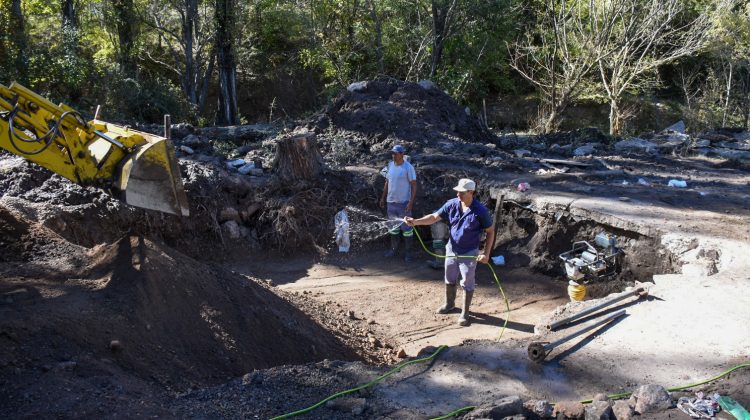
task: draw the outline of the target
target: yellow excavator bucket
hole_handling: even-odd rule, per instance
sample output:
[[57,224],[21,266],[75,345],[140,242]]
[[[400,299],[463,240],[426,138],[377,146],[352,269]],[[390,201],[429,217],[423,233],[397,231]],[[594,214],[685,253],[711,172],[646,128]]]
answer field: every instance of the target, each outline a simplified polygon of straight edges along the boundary
[[139,146],[122,160],[119,166],[119,174],[117,174],[116,186],[125,202],[133,206],[160,211],[177,215],[189,216],[189,208],[174,150],[171,142],[163,138],[157,138]]

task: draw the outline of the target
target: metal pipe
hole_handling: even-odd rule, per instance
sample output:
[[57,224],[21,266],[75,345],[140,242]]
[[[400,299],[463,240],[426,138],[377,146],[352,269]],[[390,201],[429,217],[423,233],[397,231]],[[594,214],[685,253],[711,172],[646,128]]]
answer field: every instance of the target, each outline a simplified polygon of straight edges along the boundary
[[546,351],[552,350],[554,348],[576,337],[597,327],[623,315],[626,313],[625,308],[611,314],[584,328],[567,336],[561,338],[554,342],[545,345],[544,347]]
[[101,138],[110,143],[122,149],[127,150],[127,148],[121,143],[116,140],[97,130],[94,130],[94,133]]
[[599,326],[607,323],[625,314],[626,313],[625,309],[622,309],[612,314],[611,314],[580,330],[563,337],[554,342],[550,343],[534,342],[529,344],[527,351],[528,357],[535,362],[540,362],[556,347]]
[[638,295],[644,292],[644,288],[642,286],[631,291],[626,291],[614,296],[610,299],[592,307],[585,309],[566,318],[564,318],[548,325],[549,330],[554,330],[561,326],[572,322],[598,310],[613,304],[634,295]]

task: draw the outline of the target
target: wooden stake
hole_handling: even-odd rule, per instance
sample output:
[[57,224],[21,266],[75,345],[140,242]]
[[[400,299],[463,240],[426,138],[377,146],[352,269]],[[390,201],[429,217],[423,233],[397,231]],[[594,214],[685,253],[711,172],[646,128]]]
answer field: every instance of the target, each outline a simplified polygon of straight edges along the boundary
[[171,115],[165,113],[164,118],[164,137],[167,139],[171,139]]
[[97,105],[94,117],[94,120],[98,120],[100,115],[101,107],[101,105]]

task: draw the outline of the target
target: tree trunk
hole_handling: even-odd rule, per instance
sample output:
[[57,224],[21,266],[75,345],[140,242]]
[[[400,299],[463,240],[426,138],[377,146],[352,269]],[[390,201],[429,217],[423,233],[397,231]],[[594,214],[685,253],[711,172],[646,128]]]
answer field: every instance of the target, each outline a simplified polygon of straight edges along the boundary
[[117,59],[121,69],[125,75],[129,77],[135,75],[136,69],[133,54],[133,50],[137,31],[133,0],[111,0],[112,8],[114,12],[114,17],[118,38],[118,46]]
[[8,83],[15,80],[25,84],[28,71],[28,48],[24,14],[21,6],[22,0],[12,0],[8,2],[3,2],[3,7],[6,7],[9,14],[7,22],[0,22],[1,27],[7,40],[4,42],[0,39],[6,49],[3,53],[2,57],[9,57],[8,62],[4,62],[0,67],[9,72],[3,78],[7,77],[10,79],[2,81]]
[[614,98],[610,98],[610,113],[609,117],[610,125],[609,131],[610,135],[619,135],[621,131],[622,127],[622,116],[620,110],[620,105],[618,100]]
[[63,36],[63,43],[67,54],[74,54],[77,52],[79,43],[79,34],[78,19],[75,4],[75,0],[61,0],[61,17]]
[[184,0],[185,7],[183,17],[183,25],[182,32],[184,48],[185,62],[185,69],[182,79],[183,89],[190,103],[198,105],[198,96],[196,86],[196,72],[193,53],[194,35],[195,20],[198,12],[197,0]]
[[450,1],[431,0],[432,10],[433,46],[431,60],[430,78],[434,77],[440,62],[444,45],[447,26],[447,18],[450,7]]
[[373,22],[375,26],[375,37],[376,55],[378,71],[379,74],[383,74],[385,73],[383,57],[382,44],[382,23],[380,17],[377,12],[376,3],[372,0],[368,0],[368,4],[370,9],[370,15]]
[[273,164],[273,169],[281,179],[287,182],[291,182],[303,180],[311,180],[318,177],[323,168],[323,159],[318,147],[314,132],[304,131],[293,132],[291,136],[283,138],[277,141],[276,153]]
[[722,126],[726,127],[728,112],[729,114],[729,109],[731,94],[732,83],[733,73],[733,63],[729,60],[729,67],[727,79],[726,84],[726,95],[722,117]]
[[235,125],[239,124],[239,117],[237,100],[236,81],[236,65],[233,52],[233,41],[232,36],[234,32],[234,4],[233,0],[216,0],[216,16],[217,32],[216,36],[217,50],[217,58],[219,69],[219,106],[218,119],[217,123],[220,125]]

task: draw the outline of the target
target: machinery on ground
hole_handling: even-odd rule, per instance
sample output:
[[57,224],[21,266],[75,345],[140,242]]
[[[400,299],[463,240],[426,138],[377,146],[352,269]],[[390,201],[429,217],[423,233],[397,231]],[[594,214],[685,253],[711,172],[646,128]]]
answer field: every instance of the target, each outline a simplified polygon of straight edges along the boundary
[[58,106],[17,83],[13,83],[9,88],[0,83],[0,147],[48,169],[78,184],[99,187],[109,191],[114,196],[133,206],[184,216],[189,216],[189,208],[172,144],[168,139],[98,120],[85,121],[80,113],[63,104]]
[[584,285],[594,281],[610,279],[620,271],[620,259],[623,251],[617,247],[617,237],[601,231],[595,238],[595,242],[598,248],[585,241],[574,242],[571,250],[562,253],[559,257],[563,261],[569,284],[568,292],[572,300],[583,300],[586,289]]

